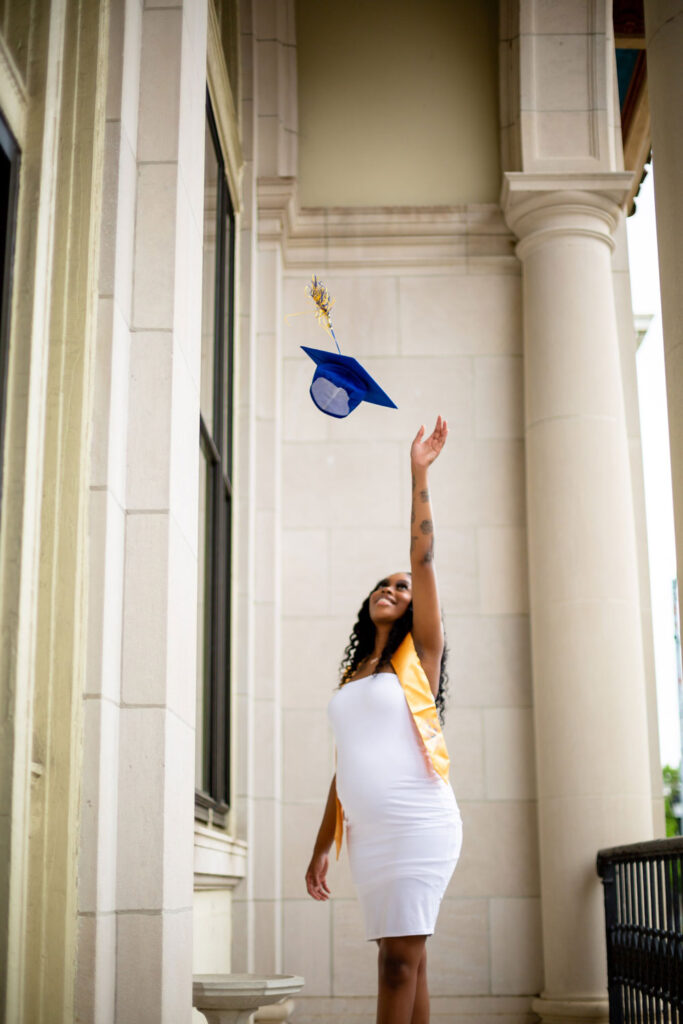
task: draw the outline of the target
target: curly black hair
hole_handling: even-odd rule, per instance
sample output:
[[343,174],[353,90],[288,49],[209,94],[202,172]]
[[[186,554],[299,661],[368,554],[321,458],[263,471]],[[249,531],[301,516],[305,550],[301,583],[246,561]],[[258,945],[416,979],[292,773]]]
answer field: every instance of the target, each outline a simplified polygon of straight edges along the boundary
[[[363,602],[354,625],[340,665],[340,686],[344,685],[359,667],[362,661],[373,652],[375,640],[375,626],[371,618],[369,608],[371,595],[380,587],[379,582]],[[413,617],[412,600],[405,612],[392,626],[385,646],[380,656],[378,665],[388,662],[408,633],[412,631]],[[448,689],[448,676],[446,670],[448,650],[444,633],[444,645],[440,668],[438,691],[435,700],[440,722],[444,725],[446,700]]]

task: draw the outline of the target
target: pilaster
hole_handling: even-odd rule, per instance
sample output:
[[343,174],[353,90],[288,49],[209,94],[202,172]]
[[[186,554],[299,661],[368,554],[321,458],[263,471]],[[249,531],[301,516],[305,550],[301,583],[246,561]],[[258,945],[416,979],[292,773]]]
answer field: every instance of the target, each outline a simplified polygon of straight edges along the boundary
[[93,596],[86,705],[86,770],[84,784],[88,802],[81,844],[80,935],[78,974],[78,1016],[98,1024],[187,1021],[191,1012],[194,807],[194,750],[197,596],[197,503],[200,352],[204,141],[207,46],[207,5],[187,2],[163,7],[142,5],[132,0],[112,0],[111,67],[107,97],[108,175],[105,184],[106,212],[100,268],[100,325],[92,456],[91,543]]
[[276,4],[258,0],[242,4],[242,98],[241,107],[244,165],[240,250],[238,376],[240,519],[239,615],[245,628],[245,647],[239,654],[237,703],[240,726],[237,809],[238,833],[248,840],[246,881],[236,890],[233,967],[241,971],[278,972],[282,961],[282,799],[280,658],[281,582],[281,353],[283,316],[281,299],[282,255],[278,244],[258,244],[257,181],[260,175],[288,176],[296,170],[296,54],[293,0]]

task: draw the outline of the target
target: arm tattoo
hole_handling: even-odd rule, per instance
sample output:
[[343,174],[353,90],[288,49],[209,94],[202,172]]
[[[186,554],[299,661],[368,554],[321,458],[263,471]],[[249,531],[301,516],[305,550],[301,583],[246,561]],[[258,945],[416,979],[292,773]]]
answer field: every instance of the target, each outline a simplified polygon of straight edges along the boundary
[[421,490],[419,493],[420,500],[424,503],[428,502],[429,500],[429,492],[426,488],[425,490]]
[[434,560],[434,539],[433,535],[432,535],[429,547],[424,556],[423,561],[426,565],[430,563]]
[[432,520],[427,519],[420,522],[420,529],[423,534],[427,535],[433,533],[433,527]]

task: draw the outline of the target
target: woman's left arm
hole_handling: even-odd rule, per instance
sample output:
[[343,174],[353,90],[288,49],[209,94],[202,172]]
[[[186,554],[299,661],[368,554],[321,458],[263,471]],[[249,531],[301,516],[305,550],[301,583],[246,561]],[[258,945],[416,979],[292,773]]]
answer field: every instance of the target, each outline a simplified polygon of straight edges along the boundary
[[418,654],[427,673],[432,691],[435,696],[438,691],[439,674],[444,642],[439,599],[434,560],[434,523],[428,481],[428,470],[443,448],[448,433],[447,422],[439,416],[432,434],[426,439],[424,427],[420,428],[411,446],[412,493],[410,557],[412,580],[413,624],[413,637]]

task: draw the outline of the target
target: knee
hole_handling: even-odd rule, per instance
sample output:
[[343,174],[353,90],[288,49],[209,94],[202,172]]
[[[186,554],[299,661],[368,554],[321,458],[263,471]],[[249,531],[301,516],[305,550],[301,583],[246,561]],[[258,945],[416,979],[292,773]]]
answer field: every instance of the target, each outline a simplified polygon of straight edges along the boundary
[[398,950],[380,948],[379,959],[379,973],[380,983],[387,988],[396,989],[401,987],[410,981],[416,969],[416,965]]

